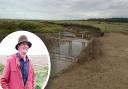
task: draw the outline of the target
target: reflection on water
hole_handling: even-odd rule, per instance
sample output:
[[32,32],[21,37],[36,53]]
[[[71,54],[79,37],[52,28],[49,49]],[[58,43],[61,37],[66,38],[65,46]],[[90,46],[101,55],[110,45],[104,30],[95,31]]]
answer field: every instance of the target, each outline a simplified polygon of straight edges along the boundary
[[67,38],[63,38],[65,39],[58,39],[58,41],[54,44],[56,44],[55,48],[54,46],[52,50],[50,50],[50,52],[52,65],[51,69],[52,67],[51,75],[55,75],[53,74],[60,72],[62,70],[67,68],[71,65],[76,62],[76,58],[80,53],[82,50],[83,49],[87,46],[87,40],[78,38],[69,38],[71,39]]

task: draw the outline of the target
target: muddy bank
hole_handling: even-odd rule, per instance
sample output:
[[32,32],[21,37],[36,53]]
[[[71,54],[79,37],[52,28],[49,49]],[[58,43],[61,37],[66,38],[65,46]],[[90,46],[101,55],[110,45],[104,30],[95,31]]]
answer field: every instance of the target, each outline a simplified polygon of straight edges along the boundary
[[[34,33],[38,36],[39,36],[46,45],[49,50],[51,49],[56,42],[58,40],[53,39],[56,38],[60,38],[60,39],[64,37],[64,36],[60,36],[60,33],[62,35],[66,32],[69,32],[67,33],[71,34],[68,36],[73,38],[74,37],[85,39],[90,40],[93,38],[100,37],[104,35],[103,31],[102,33],[100,29],[96,27],[90,26],[86,25],[88,26],[83,25],[85,26],[82,25],[74,24],[57,24],[63,26],[63,28],[61,32],[55,33],[44,33],[42,34],[38,33]],[[73,36],[69,36],[71,35],[73,35]]]
[[98,58],[102,56],[103,55],[102,50],[102,43],[95,38],[89,41],[87,46],[80,54],[77,58],[78,58],[77,61],[79,64],[83,64],[85,62],[93,60]]
[[[61,76],[61,74],[64,74],[68,72],[72,71],[72,69],[76,69],[75,68],[80,66],[81,65],[82,65],[86,62],[91,62],[89,61],[95,60],[99,58],[103,55],[102,48],[102,43],[98,40],[96,39],[98,38],[93,38],[93,39],[89,41],[87,47],[81,51],[79,55],[74,59],[78,61],[74,62],[75,63],[70,63],[70,65],[69,65],[64,69],[55,74],[56,75],[50,76],[51,79],[55,79],[57,77]],[[50,71],[55,71],[53,70],[52,70]],[[51,60],[53,60],[52,58]],[[53,62],[52,63],[53,65]]]
[[[94,60],[87,61],[81,64],[77,64],[72,67],[65,72],[54,78],[49,80],[47,87],[44,89],[53,89],[51,88],[58,89],[86,89],[84,88],[91,89],[128,89],[128,82],[127,84],[128,78],[128,70],[127,72],[128,66],[128,40],[128,36],[120,33],[108,33],[110,34],[105,34],[104,37],[102,37],[95,39],[95,44],[98,45],[94,47],[99,47],[101,50],[102,54],[100,54],[100,51],[96,50],[95,50],[97,54],[93,56],[93,58]],[[95,48],[93,49],[98,49],[96,48]],[[100,56],[101,55],[103,56]],[[84,59],[84,56],[83,57]]]
[[99,37],[103,35],[103,34],[100,29],[100,28],[88,25],[84,25],[72,24],[63,24],[64,28],[64,31],[69,31],[74,33],[78,36],[80,37],[82,33],[83,34],[85,35],[84,38],[87,39],[88,39],[87,35],[90,35],[90,37]]
[[[52,78],[58,76],[58,74],[59,74],[67,70],[72,66],[73,66],[73,64],[77,63],[81,64],[92,59],[95,59],[95,57],[99,57],[98,56],[100,52],[98,47],[93,47],[96,45],[95,38],[101,36],[101,33],[99,29],[94,27],[89,26],[65,25],[63,31],[59,33],[43,33],[45,34],[36,33],[43,41],[46,45],[50,53],[51,57],[51,64],[52,68],[51,75]],[[89,41],[87,44],[87,47],[85,46],[86,44],[85,42],[80,42],[74,43],[73,39],[78,39],[78,41],[82,41],[86,40],[86,36]],[[97,52],[98,55],[97,56],[94,55],[94,51]],[[87,48],[80,49],[83,47],[85,47]],[[79,52],[82,50],[84,50],[81,53]],[[73,53],[76,54],[78,55],[73,55]],[[69,49],[66,51],[64,50]],[[66,35],[63,34],[67,33],[66,34]],[[68,36],[67,34],[68,31]],[[82,44],[82,47],[80,47],[81,46]],[[73,34],[75,35],[72,35]],[[74,53],[75,52],[77,53]],[[56,56],[58,57],[55,57]]]

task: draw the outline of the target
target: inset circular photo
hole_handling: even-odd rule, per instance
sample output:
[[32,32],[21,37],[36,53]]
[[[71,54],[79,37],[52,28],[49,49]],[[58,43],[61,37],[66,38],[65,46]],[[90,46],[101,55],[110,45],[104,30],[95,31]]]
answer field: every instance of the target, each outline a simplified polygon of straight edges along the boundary
[[39,37],[32,33],[27,31],[17,31],[10,34],[3,39],[0,44],[0,83],[1,87],[0,89],[44,89],[48,81],[50,76],[51,66],[50,57],[47,48],[43,42]]

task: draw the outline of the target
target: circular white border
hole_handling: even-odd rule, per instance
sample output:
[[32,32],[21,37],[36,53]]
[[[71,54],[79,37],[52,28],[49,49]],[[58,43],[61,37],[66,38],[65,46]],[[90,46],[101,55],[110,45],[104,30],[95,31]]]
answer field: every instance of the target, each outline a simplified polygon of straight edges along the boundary
[[[46,79],[42,87],[42,89],[44,89],[46,86],[50,77],[51,68],[51,64],[49,52],[46,46],[42,40],[41,39],[41,38],[34,34],[34,33],[26,31],[16,31],[14,32],[13,32],[6,36],[5,38],[10,35],[14,34],[15,33],[16,34],[18,32],[25,33],[29,33],[37,37],[44,45],[43,45],[47,50],[48,63],[48,74]],[[0,42],[0,44],[1,44],[4,39]],[[24,33],[23,35],[25,35]],[[1,87],[0,89],[2,89]]]

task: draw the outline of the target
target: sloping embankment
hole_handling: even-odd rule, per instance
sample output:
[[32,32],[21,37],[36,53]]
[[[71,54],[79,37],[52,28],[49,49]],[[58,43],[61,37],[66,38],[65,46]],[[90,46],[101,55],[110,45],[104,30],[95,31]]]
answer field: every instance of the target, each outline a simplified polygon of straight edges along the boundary
[[82,51],[78,57],[77,61],[78,60],[77,62],[80,64],[83,64],[84,62],[89,61],[93,59],[95,59],[101,56],[102,56],[102,46],[101,48],[102,44],[100,41],[96,40],[96,38],[95,38],[91,40],[90,40],[86,48]]
[[[82,65],[78,64],[72,67],[67,71],[66,72],[61,74],[57,77],[53,79],[50,79],[48,84],[46,88],[44,89],[53,89],[51,88],[58,89],[128,89],[128,70],[127,72],[128,66],[128,40],[128,36],[120,33],[108,33],[110,34],[105,34],[105,36],[94,40],[95,48],[93,48],[95,55],[93,54],[92,58],[94,59],[95,57],[95,60],[87,61],[85,63],[85,60],[82,60],[79,62],[84,64]],[[81,58],[88,58],[81,55]],[[90,52],[90,56],[91,54],[93,52]],[[101,51],[99,50],[100,47]],[[97,48],[98,46],[99,48]],[[103,56],[100,56],[101,55]]]

